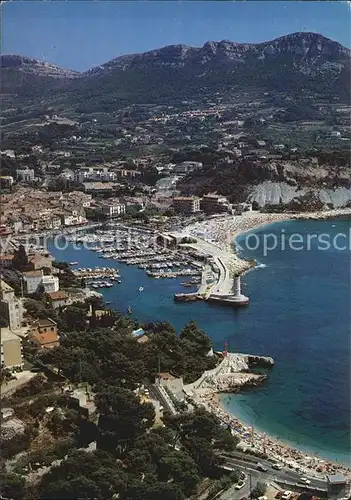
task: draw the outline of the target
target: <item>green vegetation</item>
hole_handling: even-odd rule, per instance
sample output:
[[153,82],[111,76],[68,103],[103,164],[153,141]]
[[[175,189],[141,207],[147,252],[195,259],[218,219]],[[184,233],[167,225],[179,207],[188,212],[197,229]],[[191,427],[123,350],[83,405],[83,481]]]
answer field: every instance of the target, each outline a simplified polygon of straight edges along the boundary
[[129,335],[135,323],[128,318],[116,315],[113,317],[114,323],[113,329],[90,327],[86,317],[86,310],[82,307],[69,306],[61,313],[57,319],[60,331],[65,332],[60,341],[60,346],[42,354],[40,358],[42,362],[57,366],[62,374],[73,381],[80,381],[92,384],[104,381],[112,385],[121,385],[132,390],[136,388],[139,382],[146,380],[154,382],[158,369],[159,363],[161,371],[176,373],[184,378],[186,383],[194,381],[202,374],[204,370],[213,368],[218,360],[215,356],[210,357],[206,356],[212,346],[209,339],[193,322],[186,326],[178,337],[172,326],[166,323],[150,324],[145,327],[150,341],[142,345]]
[[15,270],[22,271],[27,271],[29,270],[29,266],[28,257],[26,253],[26,251],[23,245],[19,245],[18,250],[14,250],[14,255],[12,263],[12,265]]
[[214,483],[210,490],[210,498],[215,498],[218,493],[222,491],[227,490],[233,483],[237,483],[239,480],[239,471],[234,471],[229,474],[230,475],[225,475],[223,476]]
[[[151,402],[143,400],[136,391],[143,384],[154,382],[159,369],[176,373],[187,382],[195,380],[206,369],[214,367],[217,361],[215,356],[207,356],[212,344],[209,339],[192,321],[177,336],[173,326],[166,323],[154,323],[143,326],[150,341],[142,345],[130,334],[137,325],[129,318],[113,313],[109,316],[113,323],[110,328],[93,326],[86,307],[69,306],[57,317],[61,330],[60,346],[47,351],[34,353],[34,362],[39,366],[57,368],[60,374],[76,386],[82,387],[82,383],[94,393],[97,418],[88,419],[61,389],[62,382],[51,380],[39,374],[25,386],[7,399],[6,403],[14,408],[16,417],[26,422],[25,433],[2,443],[2,453],[5,458],[13,457],[20,452],[25,452],[16,461],[12,472],[2,472],[3,492],[16,491],[16,499],[87,498],[133,500],[184,500],[196,492],[204,476],[218,481],[222,476],[220,452],[234,449],[236,442],[229,430],[222,427],[217,417],[200,408],[190,413],[186,410],[174,416],[164,413],[164,427],[155,427],[155,409]],[[39,483],[33,484],[22,482],[28,473],[44,466],[51,466],[49,472],[45,473]],[[31,300],[26,304],[33,314],[41,314],[45,306],[39,301]],[[96,442],[96,451],[90,452],[79,449],[92,442]],[[65,269],[65,264],[57,264],[58,268]],[[57,466],[51,463],[58,460]]]
[[254,498],[258,498],[265,495],[267,487],[265,483],[262,482],[258,482],[255,487],[252,491],[252,497]]

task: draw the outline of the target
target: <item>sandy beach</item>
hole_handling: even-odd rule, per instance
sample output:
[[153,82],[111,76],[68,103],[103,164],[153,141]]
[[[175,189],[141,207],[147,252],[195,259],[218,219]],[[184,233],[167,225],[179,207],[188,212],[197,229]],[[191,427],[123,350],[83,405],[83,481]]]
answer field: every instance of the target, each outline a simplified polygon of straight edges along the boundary
[[324,220],[331,219],[343,216],[347,217],[351,217],[351,208],[347,209],[338,209],[326,211],[294,214],[290,213],[263,213],[254,211],[246,212],[242,215],[225,215],[221,217],[209,219],[189,225],[184,231],[186,235],[196,237],[210,243],[221,251],[227,254],[227,261],[233,274],[242,274],[249,270],[252,266],[238,255],[234,240],[239,236],[266,225],[279,222],[291,220]]
[[240,439],[239,448],[266,454],[269,459],[285,464],[302,473],[317,477],[324,477],[330,474],[341,474],[351,480],[351,469],[340,464],[336,464],[304,452],[288,445],[279,440],[246,425],[226,410],[225,405],[222,404],[218,392],[211,391],[205,394],[198,394],[197,398],[197,403],[204,406],[207,410],[215,414],[220,420],[231,428],[232,434]]
[[242,215],[236,215],[232,216],[228,215],[222,217],[210,219],[187,226],[186,232],[194,236],[198,235],[211,242],[220,246],[225,246],[226,250],[229,245],[232,249],[233,240],[239,235],[266,225],[287,220],[327,220],[342,216],[351,217],[351,208],[346,209],[338,209],[326,211],[293,214],[295,213],[263,213],[254,211],[246,212]]

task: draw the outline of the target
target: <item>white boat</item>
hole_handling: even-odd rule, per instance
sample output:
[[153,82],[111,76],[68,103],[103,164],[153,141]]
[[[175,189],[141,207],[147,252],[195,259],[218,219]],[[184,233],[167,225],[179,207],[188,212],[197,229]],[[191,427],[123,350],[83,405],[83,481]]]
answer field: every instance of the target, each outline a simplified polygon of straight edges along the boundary
[[78,262],[76,261],[71,262],[69,263],[71,266],[76,265],[78,265]]
[[145,289],[143,287],[139,287],[139,292],[141,292]]

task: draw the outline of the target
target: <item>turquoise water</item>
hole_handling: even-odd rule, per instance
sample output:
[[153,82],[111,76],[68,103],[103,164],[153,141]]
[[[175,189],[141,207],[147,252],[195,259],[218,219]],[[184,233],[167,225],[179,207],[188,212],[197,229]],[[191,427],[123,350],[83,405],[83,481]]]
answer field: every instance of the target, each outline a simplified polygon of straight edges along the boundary
[[[184,290],[180,285],[180,280],[155,280],[147,277],[142,270],[100,258],[94,253],[84,249],[74,250],[72,246],[63,251],[50,248],[57,260],[79,261],[79,268],[108,265],[118,268],[122,276],[122,283],[104,291],[105,298],[117,309],[124,313],[130,305],[135,318],[143,321],[170,321],[178,330],[191,320],[195,320],[211,337],[215,348],[222,349],[226,340],[230,350],[272,356],[276,363],[264,387],[239,395],[228,396],[224,403],[233,414],[271,435],[310,451],[318,452],[321,456],[349,463],[350,429],[350,250],[317,250],[317,240],[311,240],[311,248],[297,251],[278,248],[264,255],[261,247],[256,250],[242,250],[243,255],[257,260],[262,265],[243,277],[243,292],[251,298],[249,307],[237,310],[205,303],[173,303],[173,293]],[[349,234],[350,221],[292,221],[270,225],[255,231],[259,239],[269,232],[279,236],[284,229],[286,235],[299,232],[305,238],[308,233]],[[236,241],[242,244],[244,235]],[[143,292],[137,291],[140,286],[145,287]],[[340,239],[338,245],[346,242]]]

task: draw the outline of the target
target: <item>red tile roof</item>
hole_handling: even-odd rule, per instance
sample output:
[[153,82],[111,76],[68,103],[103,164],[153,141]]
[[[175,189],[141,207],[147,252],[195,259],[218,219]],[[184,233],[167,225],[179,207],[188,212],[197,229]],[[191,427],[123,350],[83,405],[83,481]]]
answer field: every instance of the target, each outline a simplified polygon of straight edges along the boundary
[[50,297],[51,300],[65,300],[69,298],[69,296],[66,292],[62,291],[58,290],[60,291],[51,292],[46,294]]

